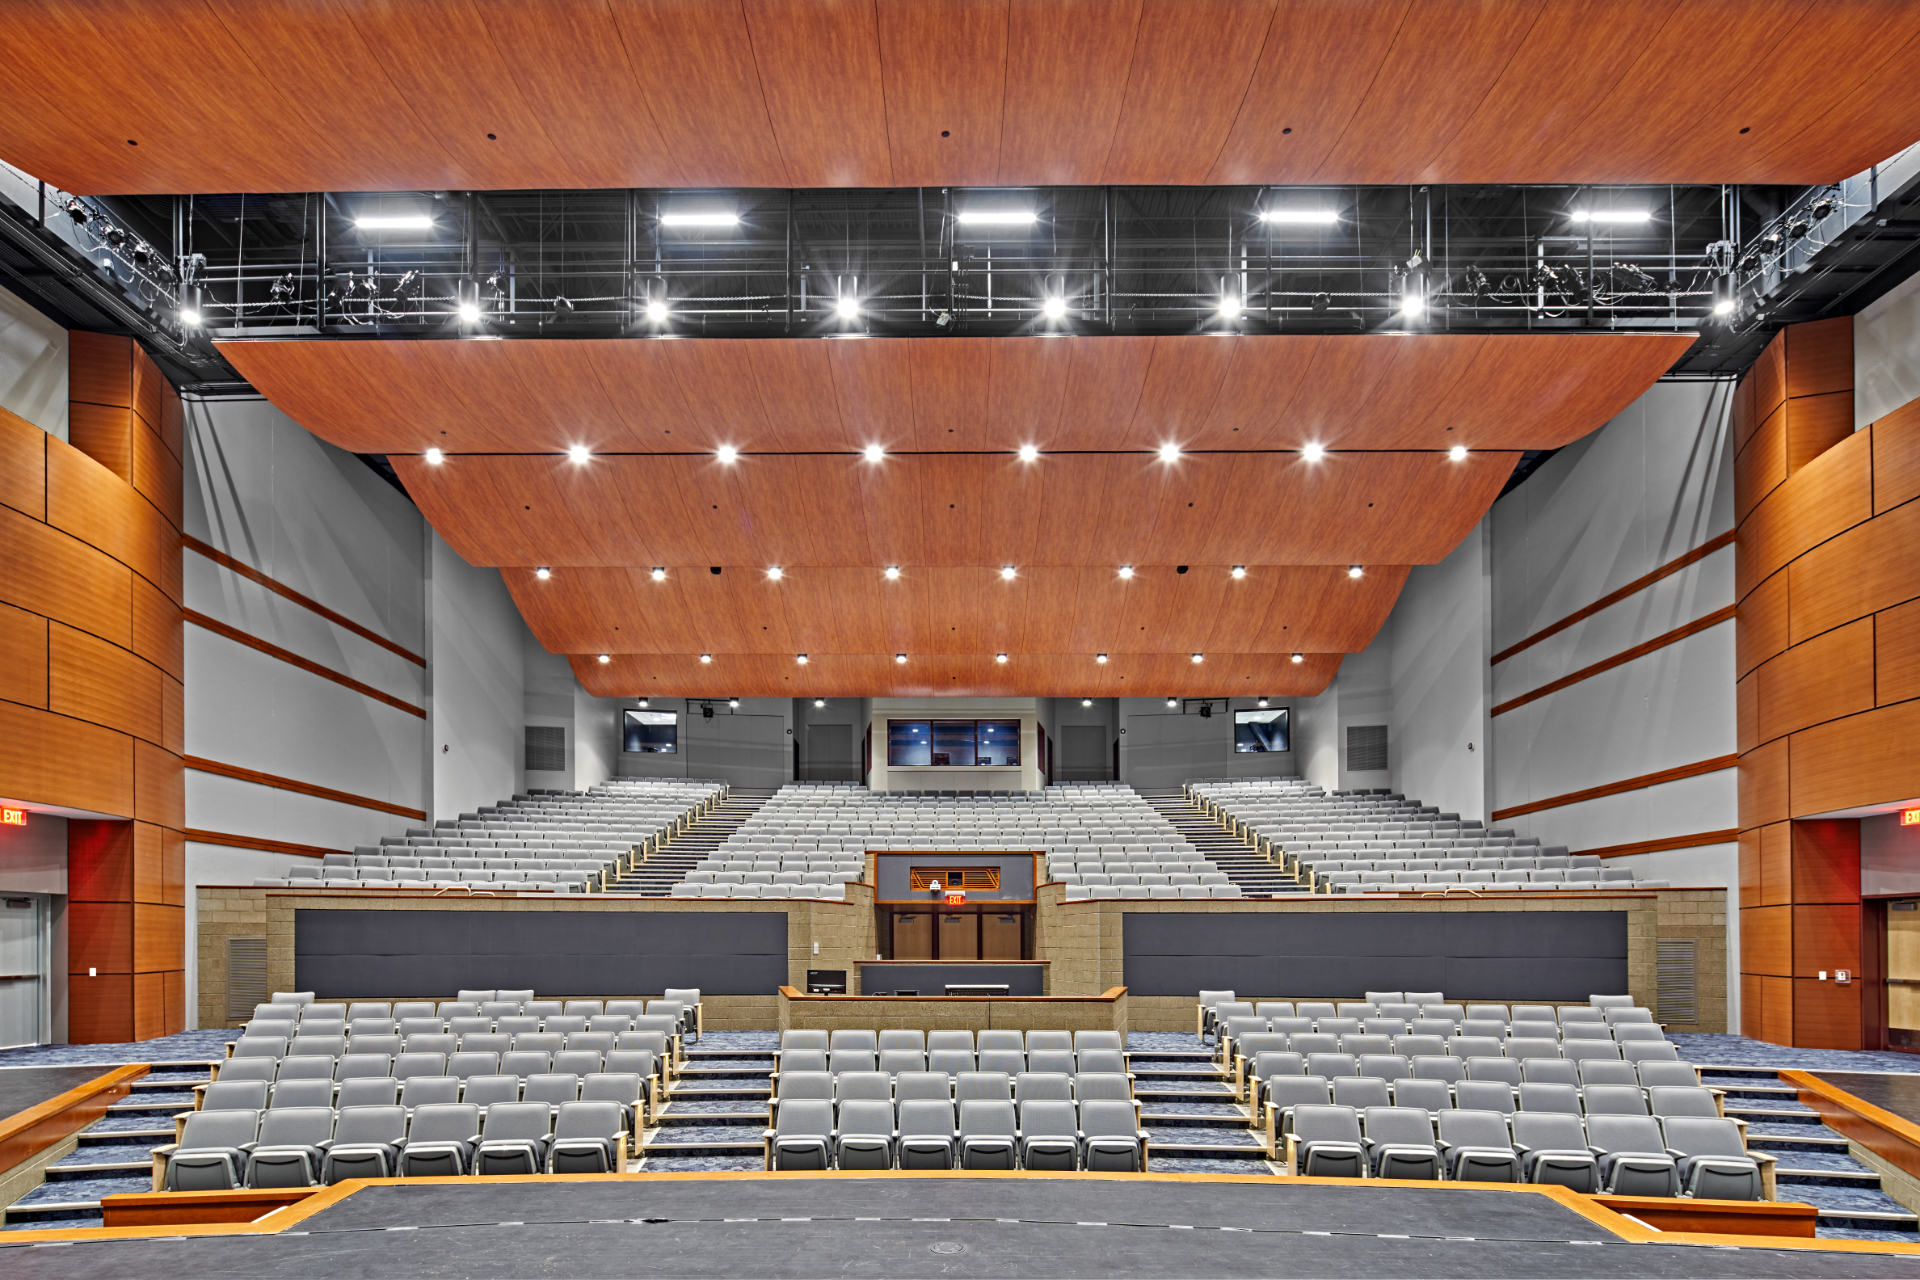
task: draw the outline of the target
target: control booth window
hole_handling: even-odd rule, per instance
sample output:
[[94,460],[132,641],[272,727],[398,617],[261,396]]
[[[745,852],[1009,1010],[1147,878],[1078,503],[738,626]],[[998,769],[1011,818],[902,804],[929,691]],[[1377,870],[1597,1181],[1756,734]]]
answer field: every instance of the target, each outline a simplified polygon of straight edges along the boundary
[[623,752],[677,754],[677,712],[626,709],[623,713]]
[[1285,752],[1289,750],[1288,710],[1284,708],[1257,710],[1240,710],[1235,712],[1234,752]]
[[954,767],[978,765],[1019,765],[1020,722],[1016,720],[931,720],[909,721],[892,720],[888,722],[888,765]]

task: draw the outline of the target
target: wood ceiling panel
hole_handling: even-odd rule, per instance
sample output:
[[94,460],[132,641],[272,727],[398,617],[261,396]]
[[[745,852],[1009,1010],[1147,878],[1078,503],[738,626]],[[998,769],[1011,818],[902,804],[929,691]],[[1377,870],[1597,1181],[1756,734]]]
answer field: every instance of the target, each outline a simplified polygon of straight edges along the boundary
[[[574,163],[576,154],[565,135],[549,134],[537,110],[521,95],[512,70],[519,53],[502,49],[489,34],[472,0],[353,0],[342,9],[365,44],[370,60],[407,101],[445,155],[466,174],[482,175],[489,188],[528,188],[589,185]],[[579,32],[581,39],[613,39],[612,30]],[[303,190],[297,183],[278,189]]]
[[1152,354],[1133,417],[1131,434],[1136,438],[1148,437],[1191,449],[1209,415],[1241,343],[1212,336],[1154,338]]
[[849,440],[864,445],[873,441],[897,449],[912,439],[914,396],[909,339],[880,339],[827,342],[839,419]]
[[1234,355],[1208,415],[1193,442],[1194,448],[1213,449],[1230,448],[1251,449],[1298,448],[1309,442],[1305,429],[1282,411],[1296,395],[1318,351],[1321,340],[1310,336],[1277,338],[1262,335],[1233,343]]
[[1124,455],[1091,455],[1071,458],[1044,457],[1036,464],[1043,483],[1043,501],[1035,553],[1036,563],[1064,563],[1084,555],[1083,563],[1115,565],[1128,561],[1143,547],[1157,510],[1154,506],[1126,507],[1109,500],[1116,486],[1116,478],[1158,463]]
[[1047,485],[1037,465],[1021,463],[1013,453],[978,455],[970,459],[981,478],[981,518],[979,540],[981,562],[990,565],[1030,565],[1040,562],[1040,532]]
[[876,653],[885,646],[884,629],[879,623],[877,606],[868,626],[861,626],[860,619],[840,613],[838,599],[841,580],[856,575],[872,583],[878,575],[851,569],[818,569],[794,574],[774,585],[778,590],[768,592],[785,622],[785,635],[793,653]]
[[882,568],[889,566],[921,566],[929,563],[927,528],[921,518],[922,506],[918,471],[902,471],[890,466],[862,467],[857,473],[861,497],[860,509],[865,523],[872,557],[870,563]]
[[1361,447],[1362,432],[1347,430],[1399,354],[1391,343],[1371,341],[1369,336],[1325,336],[1315,339],[1312,359],[1293,396],[1279,410],[1286,435],[1326,447]]
[[651,116],[682,177],[691,186],[777,187],[791,185],[768,114],[744,13],[737,3],[714,4],[707,0],[607,0],[635,75],[647,89]]
[[1019,89],[1004,105],[997,181],[1003,184],[1082,185],[1100,183],[1120,114],[1140,23],[1142,0],[1009,0],[1006,81]]
[[[1563,134],[1546,165],[1553,169],[1580,169],[1619,182],[1662,181],[1656,158],[1676,145],[1718,106],[1779,43],[1811,7],[1811,0],[1686,0],[1601,102],[1575,128]],[[1717,167],[1730,167],[1764,152],[1754,135],[1739,135],[1735,125],[1732,137],[1721,135]],[[1662,104],[1657,112],[1648,110],[1650,102]],[[1713,49],[1712,57],[1702,57],[1702,49]]]
[[1406,17],[1411,0],[1381,0],[1357,6],[1346,0],[1280,0],[1258,63],[1233,128],[1207,180],[1213,183],[1299,184],[1313,181],[1371,88]]
[[[606,0],[545,0],[534,6],[522,0],[472,0],[482,22],[498,50],[510,52],[509,67],[521,97],[562,152],[568,169],[587,187],[679,186],[686,180],[654,122],[649,103],[661,95],[648,93],[640,83]],[[593,85],[592,93],[582,93],[582,84]]]
[[310,431],[338,447],[353,452],[420,452],[439,441],[438,430],[419,422],[397,423],[381,409],[384,398],[366,383],[359,360],[343,356],[335,343],[254,342],[218,344],[221,352],[256,390]]
[[[977,455],[919,455],[890,460],[886,470],[918,484],[923,553],[926,562],[944,565],[985,565],[983,537],[986,508],[985,490],[987,481],[984,459]],[[891,473],[885,483],[894,483]]]
[[677,343],[644,341],[565,343],[565,347],[580,349],[586,357],[582,380],[589,372],[619,416],[623,429],[617,447],[645,452],[711,448],[711,434],[695,429],[669,354]]
[[764,99],[781,150],[789,185],[800,187],[885,187],[893,184],[877,26],[872,0],[742,0]]
[[[1414,182],[1482,104],[1538,15],[1544,0],[1416,0],[1408,10],[1393,45],[1341,139],[1322,161],[1320,174],[1341,173],[1341,181],[1400,183]],[[1394,136],[1393,148],[1380,147],[1379,138]],[[1445,46],[1447,57],[1435,59],[1435,49]]]
[[[1454,182],[1508,182],[1513,174],[1536,173],[1551,162],[1561,140],[1599,107],[1681,4],[1683,0],[1548,0],[1526,31],[1519,48],[1465,125],[1441,148],[1425,157],[1419,173],[1424,182],[1443,172]],[[1605,40],[1591,39],[1597,29],[1608,33]],[[1446,63],[1435,63],[1435,72],[1445,73]],[[1581,56],[1568,58],[1567,51],[1578,48]]]
[[987,433],[978,446],[1014,450],[1053,438],[1061,412],[1076,348],[1071,338],[1038,341],[992,344],[990,362],[990,397],[987,418]]
[[928,452],[970,447],[968,441],[976,438],[986,418],[993,338],[955,338],[931,343],[916,341],[909,348],[914,404],[911,449]]
[[1836,181],[1880,161],[1857,159],[1862,156],[1889,157],[1906,148],[1920,133],[1920,97],[1910,90],[1920,72],[1920,36],[1910,40],[1872,70],[1842,101],[1816,119],[1798,118],[1759,161],[1732,164],[1729,180],[1747,183],[1772,182]]
[[1606,360],[1583,345],[1592,335],[1509,335],[1485,342],[1470,370],[1418,430],[1404,433],[1402,447],[1439,449],[1461,442],[1474,449],[1557,448],[1589,433],[1613,418],[1647,390],[1690,346],[1693,338],[1685,334],[1635,336],[1608,351]]
[[1227,138],[1258,61],[1275,9],[1275,0],[1145,0],[1123,103],[1103,172],[1106,184],[1197,184],[1205,181]]
[[766,422],[772,429],[771,446],[784,452],[823,451],[857,452],[873,440],[852,440],[840,417],[828,343],[815,340],[770,339],[736,343],[748,356]]
[[[1153,539],[1143,559],[1158,563],[1203,563],[1216,561],[1222,554],[1232,554],[1232,544],[1239,536],[1239,527],[1254,509],[1226,506],[1228,494],[1241,486],[1234,485],[1231,474],[1247,455],[1223,454],[1192,454],[1169,466],[1163,466],[1156,485],[1159,511],[1154,524]],[[1281,458],[1293,462],[1291,455],[1263,455]]]
[[893,182],[903,186],[992,185],[997,181],[1007,53],[1008,0],[877,0],[880,54],[885,76],[886,121]]
[[1361,424],[1370,448],[1446,448],[1454,442],[1445,425],[1436,428],[1446,443],[1422,434],[1418,427],[1432,416],[1434,403],[1459,388],[1489,339],[1471,335],[1433,335],[1435,340],[1399,345],[1392,362],[1363,403],[1357,405],[1356,424]]
[[[1815,5],[1750,69],[1748,75],[1652,161],[1664,171],[1713,172],[1728,138],[1739,137],[1760,162],[1752,167],[1760,172],[1776,146],[1786,141],[1805,121],[1822,116],[1848,97],[1851,91],[1920,34],[1920,8],[1904,0],[1861,0],[1843,5]],[[1838,180],[1885,159],[1885,155],[1849,169],[1847,155],[1827,157],[1830,178]],[[1915,117],[1911,107],[1902,113],[1911,122]],[[1834,74],[1841,67],[1849,68],[1848,74]]]
[[1094,340],[1071,338],[1073,360],[1057,425],[1051,438],[1041,440],[1041,448],[1070,449],[1158,448],[1164,441],[1153,436],[1148,428],[1144,437],[1131,429],[1151,360],[1155,338],[1123,337]]
[[689,433],[703,450],[729,445],[743,453],[778,449],[778,432],[768,421],[754,382],[750,342],[660,342],[680,389]]

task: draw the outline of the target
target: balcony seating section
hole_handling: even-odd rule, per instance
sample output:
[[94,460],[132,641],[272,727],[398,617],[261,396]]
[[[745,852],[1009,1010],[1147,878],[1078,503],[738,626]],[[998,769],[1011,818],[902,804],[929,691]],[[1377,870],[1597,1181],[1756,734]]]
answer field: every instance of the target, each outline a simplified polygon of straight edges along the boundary
[[1327,792],[1296,777],[1249,780],[1199,779],[1185,785],[1189,798],[1319,892],[1353,894],[1466,889],[1478,893],[1670,887],[1664,880],[1637,879],[1629,868],[1608,866],[1597,855],[1570,855],[1564,846],[1541,846],[1537,839],[1434,808],[1384,790]]
[[464,889],[521,892],[592,892],[603,886],[622,859],[688,823],[726,793],[725,785],[715,781],[622,779],[605,782],[585,792],[534,791],[428,827],[414,827],[348,853],[326,854],[319,862],[293,867],[285,877],[256,879],[256,886],[309,889]]

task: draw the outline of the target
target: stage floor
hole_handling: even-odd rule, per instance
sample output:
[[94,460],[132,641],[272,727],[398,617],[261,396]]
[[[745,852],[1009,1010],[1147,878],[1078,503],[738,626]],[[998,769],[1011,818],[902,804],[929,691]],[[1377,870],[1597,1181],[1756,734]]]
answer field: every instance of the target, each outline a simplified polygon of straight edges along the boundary
[[0,1263],[12,1277],[83,1277],[136,1274],[154,1280],[234,1273],[262,1276],[738,1276],[1145,1277],[1241,1275],[1601,1276],[1910,1277],[1920,1262],[1914,1255],[1763,1248],[1704,1251],[1696,1244],[1632,1243],[1549,1196],[1511,1191],[1159,1178],[920,1176],[737,1177],[710,1175],[565,1182],[542,1180],[368,1185],[275,1234],[194,1235],[0,1247]]
[[104,1070],[98,1065],[81,1066],[46,1066],[0,1067],[0,1121],[9,1118],[102,1076]]
[[[1823,1070],[1809,1073],[1861,1100],[1920,1125],[1920,1074],[1906,1074],[1830,1071]],[[1920,1059],[1916,1059],[1915,1066],[1920,1068]]]

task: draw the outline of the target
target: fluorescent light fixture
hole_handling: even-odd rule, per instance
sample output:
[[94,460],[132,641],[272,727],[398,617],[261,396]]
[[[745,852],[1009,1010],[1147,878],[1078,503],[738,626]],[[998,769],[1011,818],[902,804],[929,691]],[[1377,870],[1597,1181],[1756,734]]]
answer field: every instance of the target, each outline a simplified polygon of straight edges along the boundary
[[1651,212],[1644,210],[1613,210],[1599,211],[1575,210],[1569,214],[1571,220],[1578,223],[1646,224],[1651,218]]
[[1318,462],[1324,457],[1325,451],[1324,446],[1318,443],[1309,443],[1302,448],[1301,455],[1304,461],[1311,462]]
[[465,322],[473,322],[480,319],[481,311],[477,304],[470,302],[461,302],[457,308],[457,314],[459,319]]
[[1066,305],[1065,300],[1057,296],[1048,296],[1043,303],[1042,311],[1046,318],[1056,320],[1063,318],[1066,313]]
[[1358,579],[1362,577],[1364,573],[1364,567],[1358,564],[1354,564],[1349,567],[1348,574],[1351,579]]
[[664,581],[667,575],[665,568],[656,566],[651,569],[651,579],[656,582]]
[[430,464],[435,465],[441,464],[444,460],[444,456],[443,451],[436,447],[432,447],[425,451],[425,461]]
[[861,312],[859,300],[851,296],[842,296],[837,300],[835,307],[837,314],[844,319],[850,319],[857,318]]
[[738,452],[732,445],[722,445],[716,451],[717,460],[724,464],[731,464],[737,460]]
[[1181,451],[1178,445],[1169,443],[1160,447],[1158,454],[1161,461],[1168,463],[1177,462],[1181,456]]
[[1017,576],[1017,571],[1015,567],[1011,566],[1004,566],[1000,572],[1001,579],[1011,581]]
[[863,451],[864,458],[870,462],[880,462],[886,457],[883,446],[876,444],[869,444]]
[[709,664],[713,661],[711,653],[703,653],[699,655],[699,662],[703,664]]
[[889,580],[898,580],[901,575],[901,569],[897,566],[886,566],[883,571],[883,576]]
[[655,300],[647,303],[646,308],[646,314],[649,320],[658,323],[666,321],[669,316],[669,308],[665,302]]
[[1028,463],[1036,461],[1039,456],[1039,451],[1036,446],[1029,444],[1020,447],[1017,454],[1020,461]]
[[1204,654],[1200,653],[1193,653],[1191,656],[1191,660],[1195,665],[1204,662]]
[[1465,460],[1468,455],[1468,449],[1463,445],[1455,445],[1449,449],[1448,456],[1451,461],[1457,462]]
[[[771,566],[766,570],[766,575],[769,580],[778,581],[782,579],[784,575],[782,567],[777,566]],[[805,660],[803,655],[802,661]]]
[[584,445],[574,445],[569,448],[568,453],[569,459],[577,464],[582,464],[590,460],[591,454],[589,448]]
[[975,209],[961,211],[956,215],[957,221],[964,225],[987,226],[1027,226],[1037,221],[1037,214],[1030,210],[1003,209],[999,210]]
[[906,653],[899,653],[895,655],[895,660],[896,664],[904,664],[908,661]]
[[1230,576],[1235,579],[1242,579],[1247,575],[1247,571],[1244,565],[1235,565],[1231,567]]
[[1218,313],[1223,319],[1232,320],[1238,319],[1242,311],[1242,305],[1238,297],[1230,294],[1222,296],[1218,309]]
[[1104,653],[1096,654],[1096,662],[1099,664],[1104,665],[1108,663],[1109,659],[1108,655]]
[[537,579],[542,581],[549,580],[552,575],[551,568],[544,566],[540,566],[535,569],[535,575]]
[[1331,210],[1299,209],[1266,209],[1259,214],[1262,221],[1278,224],[1298,224],[1329,225],[1339,221],[1338,212]]
[[359,230],[423,230],[433,227],[433,220],[429,215],[415,214],[411,215],[363,215],[355,217],[355,225]]
[[1131,579],[1134,575],[1134,568],[1130,565],[1124,565],[1119,567],[1117,572],[1119,577],[1124,580]]
[[799,665],[807,665],[810,659],[806,653],[796,654],[796,663]]
[[605,653],[598,655],[598,662],[602,664],[607,664],[611,662],[611,656]]
[[730,227],[738,225],[740,220],[738,214],[728,211],[686,211],[661,214],[661,225],[672,227]]
[[1004,653],[996,654],[996,662],[1000,664],[1006,664],[1009,660],[1008,654]]
[[1304,654],[1296,652],[1291,655],[1291,662],[1295,664],[1303,663],[1304,659]]

